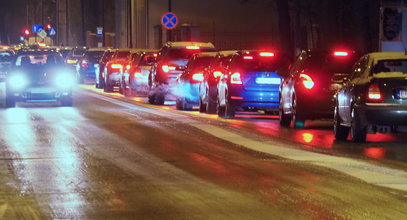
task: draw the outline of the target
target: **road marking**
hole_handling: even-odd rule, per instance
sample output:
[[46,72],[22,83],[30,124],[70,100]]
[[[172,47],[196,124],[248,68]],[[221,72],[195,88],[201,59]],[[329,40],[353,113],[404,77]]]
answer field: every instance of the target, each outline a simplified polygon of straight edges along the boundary
[[[331,169],[341,172],[375,185],[403,191],[407,191],[407,172],[401,170],[379,166],[355,159],[317,153],[292,148],[287,144],[280,143],[277,141],[271,141],[262,142],[243,137],[238,134],[222,128],[204,123],[194,120],[189,116],[156,108],[148,108],[148,106],[139,106],[99,94],[95,93],[88,93],[92,96],[115,104],[127,108],[154,114],[187,124],[216,137],[229,142],[257,151],[277,156],[283,158],[298,161]],[[160,113],[165,112],[165,114]]]

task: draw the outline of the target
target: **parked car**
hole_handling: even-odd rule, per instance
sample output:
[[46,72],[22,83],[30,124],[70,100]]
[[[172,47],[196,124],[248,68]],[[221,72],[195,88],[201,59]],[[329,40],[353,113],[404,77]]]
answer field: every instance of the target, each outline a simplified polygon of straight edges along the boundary
[[0,49],[0,82],[4,81],[4,80],[9,69],[15,54],[16,53],[12,50],[8,49]]
[[105,88],[104,87],[105,80],[104,77],[104,70],[107,63],[111,58],[113,56],[114,52],[112,49],[106,49],[102,56],[94,66],[95,66],[95,87],[101,89]]
[[407,126],[407,54],[403,52],[379,52],[368,54],[359,59],[354,66],[348,79],[344,79],[344,85],[338,92],[335,99],[334,124],[334,131],[336,139],[343,140],[347,139],[349,134],[352,141],[357,142],[365,142],[366,138],[366,134],[384,133],[397,132],[400,126]]
[[127,49],[115,49],[114,53],[105,66],[104,71],[104,75],[103,76],[105,81],[104,84],[104,91],[107,92],[113,92],[114,85],[120,87],[120,84],[123,66],[127,61],[130,58],[131,54],[137,52],[137,50],[133,49],[125,48]]
[[72,106],[72,88],[75,83],[75,75],[71,68],[68,68],[63,59],[60,53],[50,50],[20,50],[14,57],[10,70],[6,78],[6,107],[15,107],[16,102],[52,102],[59,101],[62,106]]
[[299,56],[282,84],[280,89],[281,95],[281,101],[279,113],[280,115],[280,125],[289,127],[292,120],[295,128],[300,128],[305,126],[305,120],[312,120],[317,119],[332,118],[334,107],[334,95],[337,90],[341,88],[341,80],[349,74],[354,63],[360,57],[355,51],[303,51]]
[[150,71],[155,62],[157,55],[158,50],[151,50],[143,49],[143,51],[137,52],[133,54],[126,65],[124,65],[122,77],[120,85],[121,85],[121,92],[126,96],[128,96],[144,94],[144,95],[148,93],[149,85],[149,79],[148,79]]
[[266,51],[249,50],[247,51],[241,51],[233,55],[225,73],[220,78],[218,85],[217,111],[219,116],[225,118],[234,118],[236,110],[251,111],[255,111],[262,110],[267,113],[278,112],[279,106],[279,88],[284,76],[287,73],[290,62],[288,58],[285,54],[276,52]]
[[157,61],[153,66],[150,73],[149,79],[151,80],[149,84],[150,86],[148,97],[149,104],[155,104],[160,105],[164,104],[166,98],[173,96],[172,91],[173,88],[176,83],[176,79],[185,67],[188,60],[193,54],[201,52],[210,52],[217,51],[212,43],[194,42],[168,42],[161,48],[158,54]]
[[72,47],[59,47],[58,52],[61,53],[62,56],[65,60],[67,56],[72,49]]
[[203,70],[204,76],[203,81],[199,85],[199,108],[200,112],[205,112],[209,114],[213,114],[217,113],[217,86],[219,79],[226,71],[225,71],[231,59],[232,55],[238,52],[237,50],[230,50],[226,51],[219,51],[214,58],[207,67]]
[[94,80],[96,75],[95,70],[95,65],[101,57],[105,51],[107,49],[97,48],[92,48],[85,51],[82,57],[79,58],[77,63],[76,66],[76,70],[78,82],[82,84],[85,82],[85,79],[90,79]]
[[177,81],[178,85],[173,87],[173,93],[176,97],[176,109],[181,110],[191,110],[194,105],[199,105],[199,85],[204,79],[204,71],[207,66],[216,58],[217,52],[201,52],[193,55],[189,60],[185,68],[182,73],[178,76]]

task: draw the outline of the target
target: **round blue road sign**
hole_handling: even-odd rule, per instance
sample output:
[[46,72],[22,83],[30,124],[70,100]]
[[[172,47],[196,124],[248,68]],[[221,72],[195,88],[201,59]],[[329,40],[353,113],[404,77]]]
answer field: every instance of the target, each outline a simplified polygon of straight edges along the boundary
[[176,28],[179,22],[179,20],[175,13],[170,12],[165,12],[161,18],[161,23],[164,28],[168,30],[170,30]]

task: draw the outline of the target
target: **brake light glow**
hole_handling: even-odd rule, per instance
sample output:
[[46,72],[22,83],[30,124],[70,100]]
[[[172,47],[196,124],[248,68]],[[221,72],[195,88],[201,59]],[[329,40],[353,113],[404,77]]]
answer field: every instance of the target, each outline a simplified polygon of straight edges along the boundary
[[177,68],[175,66],[163,65],[161,66],[163,67],[161,67],[164,72],[167,73],[171,70],[175,70]]
[[159,55],[155,53],[155,54],[152,55],[155,57],[157,57]]
[[342,51],[335,51],[334,54],[334,56],[347,56],[350,54],[348,52]]
[[243,97],[237,96],[231,96],[231,99],[236,100],[243,100]]
[[76,64],[77,62],[77,60],[71,59],[67,59],[67,64]]
[[39,43],[37,44],[41,47],[45,47],[47,45],[44,43]]
[[222,76],[223,73],[220,71],[215,71],[214,70],[213,75],[215,78],[220,78],[218,77]]
[[135,78],[141,78],[142,76],[141,72],[135,72],[134,75]]
[[368,100],[373,101],[380,101],[382,100],[382,96],[380,92],[379,85],[376,83],[369,85],[368,94]]
[[310,76],[306,74],[300,74],[300,76],[301,82],[306,89],[311,89],[313,88],[315,84]]
[[243,84],[241,80],[241,74],[238,72],[236,72],[232,74],[231,77],[231,84],[241,84],[239,85]]
[[198,46],[186,46],[186,49],[194,50],[198,50],[201,48]]
[[113,69],[121,69],[122,67],[122,65],[120,64],[112,64],[111,67]]
[[253,56],[249,56],[247,55],[242,57],[244,58],[242,59],[247,60],[253,60],[254,59]]
[[131,65],[126,65],[126,70],[129,70],[131,67]]
[[204,76],[203,73],[196,73],[192,75],[192,79],[195,81],[202,82],[204,80]]
[[84,67],[88,67],[88,62],[86,60],[82,60],[81,62],[81,66]]
[[265,57],[271,57],[275,56],[275,54],[271,52],[262,52],[261,51],[260,56]]

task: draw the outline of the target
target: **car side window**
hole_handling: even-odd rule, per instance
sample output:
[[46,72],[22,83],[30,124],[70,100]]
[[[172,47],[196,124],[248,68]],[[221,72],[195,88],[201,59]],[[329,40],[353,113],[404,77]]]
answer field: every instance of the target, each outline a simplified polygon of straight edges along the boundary
[[302,52],[298,57],[296,61],[295,60],[294,64],[290,70],[291,71],[289,71],[291,75],[296,75],[303,66],[306,60],[306,53],[304,52]]
[[362,76],[366,69],[367,64],[368,60],[368,56],[363,56],[365,57],[360,58],[355,64],[352,70],[352,72],[350,78],[351,79],[353,79],[358,78]]

